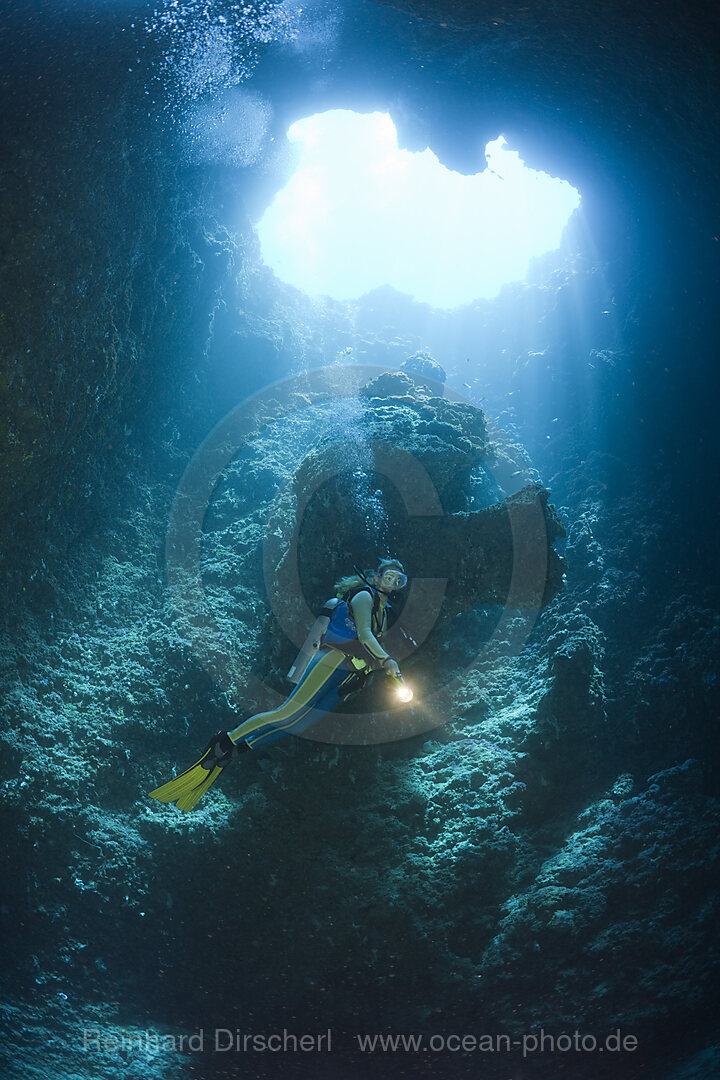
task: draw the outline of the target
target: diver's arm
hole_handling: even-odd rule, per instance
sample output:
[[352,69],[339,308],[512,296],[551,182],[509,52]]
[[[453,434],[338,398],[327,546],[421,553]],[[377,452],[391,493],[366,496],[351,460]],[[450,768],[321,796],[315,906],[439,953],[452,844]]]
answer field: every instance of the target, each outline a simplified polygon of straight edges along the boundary
[[371,655],[383,662],[383,667],[387,669],[389,673],[396,674],[399,670],[395,661],[391,659],[373,633],[371,627],[372,617],[373,599],[370,593],[364,591],[357,594],[351,602],[351,609],[358,633],[358,639]]

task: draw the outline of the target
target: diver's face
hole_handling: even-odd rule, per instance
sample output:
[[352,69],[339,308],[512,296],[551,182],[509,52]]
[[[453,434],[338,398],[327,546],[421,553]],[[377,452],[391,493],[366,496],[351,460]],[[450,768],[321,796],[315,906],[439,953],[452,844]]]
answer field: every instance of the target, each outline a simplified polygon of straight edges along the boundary
[[388,568],[382,573],[376,575],[377,587],[384,592],[394,592],[403,589],[407,583],[407,576],[400,571],[392,568]]

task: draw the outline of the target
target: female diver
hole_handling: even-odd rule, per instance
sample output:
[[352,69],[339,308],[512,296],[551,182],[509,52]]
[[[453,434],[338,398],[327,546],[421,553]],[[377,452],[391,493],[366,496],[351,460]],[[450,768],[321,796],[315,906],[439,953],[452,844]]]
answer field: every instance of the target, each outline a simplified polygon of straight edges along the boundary
[[381,669],[394,678],[400,678],[399,667],[379,643],[388,626],[388,595],[405,587],[407,579],[401,563],[394,559],[382,559],[370,581],[360,574],[343,578],[335,586],[337,599],[328,602],[323,613],[329,620],[316,656],[310,662],[289,697],[276,709],[255,715],[231,730],[218,732],[212,739],[197,762],[172,780],[151,792],[150,796],[164,803],[175,803],[179,809],[188,812],[215,781],[231,760],[234,748],[244,752],[277,740],[290,733],[302,733],[333,709],[350,693],[362,687],[371,671]]

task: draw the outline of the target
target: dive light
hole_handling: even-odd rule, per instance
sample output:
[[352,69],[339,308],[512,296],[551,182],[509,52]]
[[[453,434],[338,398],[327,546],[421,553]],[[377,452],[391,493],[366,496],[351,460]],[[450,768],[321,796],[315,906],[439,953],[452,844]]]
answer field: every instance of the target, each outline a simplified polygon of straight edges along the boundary
[[402,702],[408,702],[412,700],[414,695],[412,689],[408,686],[403,677],[399,672],[396,676],[390,676],[396,684],[396,691],[398,699]]

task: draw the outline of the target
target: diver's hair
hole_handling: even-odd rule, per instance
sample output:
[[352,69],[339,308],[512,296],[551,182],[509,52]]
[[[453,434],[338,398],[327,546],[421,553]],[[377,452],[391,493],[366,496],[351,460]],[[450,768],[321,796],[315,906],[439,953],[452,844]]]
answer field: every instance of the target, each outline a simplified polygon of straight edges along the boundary
[[388,557],[380,560],[376,571],[374,572],[380,575],[386,570],[390,568],[397,568],[401,573],[405,573],[404,565],[397,559]]
[[397,568],[400,572],[405,573],[404,568],[399,560],[391,558],[384,558],[379,561],[377,568],[364,571],[364,578],[358,574],[349,575],[342,578],[337,581],[334,585],[336,596],[343,600],[349,595],[352,590],[365,586],[377,575],[381,575],[386,570],[390,568]]
[[[336,596],[342,600],[347,598],[351,591],[357,588],[366,586],[367,582],[358,574],[354,574],[343,577],[336,582],[334,587]],[[370,580],[374,571],[368,571],[366,575]]]

